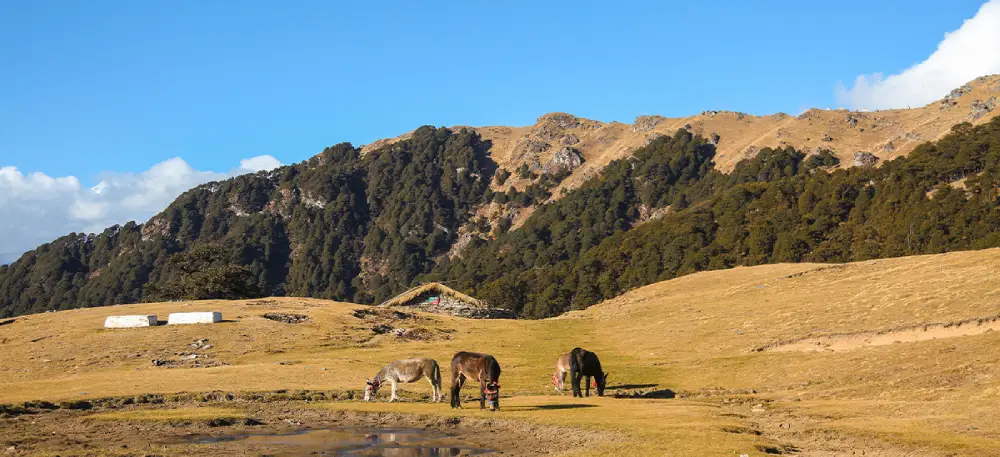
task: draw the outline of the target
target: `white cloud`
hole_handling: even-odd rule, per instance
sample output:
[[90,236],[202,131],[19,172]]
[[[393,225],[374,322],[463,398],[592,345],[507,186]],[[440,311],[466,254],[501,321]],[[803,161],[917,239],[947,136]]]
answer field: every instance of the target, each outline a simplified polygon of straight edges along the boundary
[[837,93],[839,101],[855,109],[878,109],[901,108],[922,106],[942,98],[952,90],[980,76],[1000,73],[1000,0],[991,0],[982,6],[974,17],[965,21],[959,29],[946,34],[935,52],[925,60],[897,74],[886,77],[879,73],[858,76],[852,88],[838,87]]
[[252,172],[272,170],[281,166],[281,163],[275,157],[268,155],[264,155],[242,160],[240,161],[240,169]]
[[84,188],[75,176],[53,177],[37,172],[25,174],[14,167],[0,167],[0,265],[13,262],[23,253],[49,241],[72,232],[99,232],[112,225],[125,223],[131,220],[143,222],[162,210],[182,192],[206,182],[225,179],[240,174],[276,168],[282,164],[273,156],[260,156],[240,161],[239,167],[227,173],[194,170],[184,159],[174,158],[161,162],[140,173],[105,173],[97,177],[101,181],[93,188]]

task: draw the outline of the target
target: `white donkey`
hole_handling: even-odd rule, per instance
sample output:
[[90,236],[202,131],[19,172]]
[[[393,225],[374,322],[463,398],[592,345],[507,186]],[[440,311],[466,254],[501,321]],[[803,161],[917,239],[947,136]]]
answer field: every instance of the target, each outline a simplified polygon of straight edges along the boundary
[[564,388],[567,375],[570,371],[571,367],[571,360],[570,353],[567,353],[560,356],[557,360],[556,365],[556,369],[552,376],[552,383],[555,387],[555,391],[562,391]]
[[397,384],[415,382],[425,377],[429,380],[432,386],[432,402],[438,402],[442,400],[442,379],[439,365],[435,360],[428,358],[412,358],[414,359],[397,360],[385,366],[370,380],[366,380],[366,386],[364,400],[371,401],[383,383],[390,382],[392,387],[390,402],[398,400],[397,393]]

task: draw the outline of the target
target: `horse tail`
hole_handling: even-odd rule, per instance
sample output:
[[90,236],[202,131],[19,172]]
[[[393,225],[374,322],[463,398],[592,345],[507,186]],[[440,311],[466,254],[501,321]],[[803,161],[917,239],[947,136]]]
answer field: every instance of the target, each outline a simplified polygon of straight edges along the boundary
[[496,359],[491,356],[490,365],[488,368],[489,372],[489,376],[493,382],[498,382],[501,373],[501,369],[499,364]]
[[432,383],[433,383],[440,387],[442,383],[442,378],[441,371],[439,365],[437,361],[433,361],[432,368],[431,379]]
[[582,369],[578,352],[575,348],[570,357],[570,378],[571,386],[574,396],[580,395],[580,388],[578,376]]

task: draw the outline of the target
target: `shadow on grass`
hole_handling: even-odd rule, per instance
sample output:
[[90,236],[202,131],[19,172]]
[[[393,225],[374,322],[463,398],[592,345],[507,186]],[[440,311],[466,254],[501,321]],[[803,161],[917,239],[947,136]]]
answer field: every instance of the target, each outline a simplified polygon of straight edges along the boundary
[[659,384],[621,384],[623,385],[609,386],[606,387],[607,390],[618,389],[643,389],[657,387]]
[[[231,319],[224,319],[212,324],[229,323],[235,323],[240,321]],[[158,320],[156,326],[164,326],[168,325],[168,320]],[[177,325],[209,325],[207,324],[174,324]]]
[[595,407],[598,405],[584,404],[554,404],[550,405],[526,406],[513,406],[503,407],[501,404],[501,410],[516,411],[535,411],[558,410],[570,409],[591,408]]

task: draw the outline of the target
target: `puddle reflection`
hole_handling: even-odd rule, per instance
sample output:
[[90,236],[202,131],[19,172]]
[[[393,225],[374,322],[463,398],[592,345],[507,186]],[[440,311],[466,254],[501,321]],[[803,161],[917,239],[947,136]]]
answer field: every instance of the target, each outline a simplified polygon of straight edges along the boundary
[[289,456],[324,455],[366,457],[422,457],[445,456],[470,456],[493,452],[489,449],[459,446],[447,442],[453,435],[439,431],[420,429],[344,428],[325,428],[323,429],[307,429],[291,432],[269,433],[255,433],[219,436],[199,436],[189,438],[186,442],[198,444],[237,443],[247,446],[289,446],[289,451],[280,455]]

